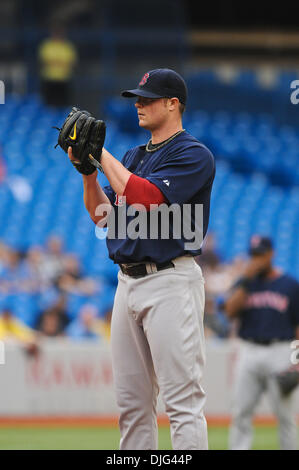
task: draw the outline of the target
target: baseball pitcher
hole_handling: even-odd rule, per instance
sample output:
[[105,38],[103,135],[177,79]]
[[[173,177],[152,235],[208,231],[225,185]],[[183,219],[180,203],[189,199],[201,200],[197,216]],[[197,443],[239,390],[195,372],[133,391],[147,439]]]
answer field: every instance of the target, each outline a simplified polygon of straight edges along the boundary
[[[210,151],[182,127],[182,116],[187,100],[187,87],[182,77],[171,69],[155,69],[145,74],[135,89],[122,92],[122,96],[134,99],[140,127],[150,131],[151,137],[147,143],[127,151],[121,162],[103,148],[106,124],[93,118],[85,111],[73,110],[60,131],[59,142],[78,171],[83,174],[84,202],[92,220],[99,225],[108,227],[107,245],[110,258],[120,266],[112,316],[111,333],[112,362],[115,388],[120,414],[119,424],[121,434],[120,449],[157,449],[157,428],[156,409],[158,390],[161,394],[170,422],[173,449],[208,449],[207,428],[204,413],[205,394],[202,385],[205,352],[203,322],[204,308],[204,281],[201,269],[193,258],[200,254],[202,241],[208,227],[211,191],[215,173],[214,159]],[[104,172],[110,184],[102,189],[98,182],[96,167]],[[202,236],[197,238],[197,243],[190,243],[185,218],[189,222],[191,233],[201,232]],[[162,230],[167,210],[171,208],[168,237]],[[110,223],[112,219],[116,221],[112,231]]]

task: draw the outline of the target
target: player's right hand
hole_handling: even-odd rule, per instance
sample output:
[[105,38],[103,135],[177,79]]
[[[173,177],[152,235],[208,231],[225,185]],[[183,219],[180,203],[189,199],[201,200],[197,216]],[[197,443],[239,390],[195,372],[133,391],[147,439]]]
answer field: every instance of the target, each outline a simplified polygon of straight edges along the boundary
[[68,156],[71,162],[74,163],[80,163],[80,161],[75,159],[75,158],[72,151],[72,147],[70,145],[68,148]]
[[[72,147],[68,147],[67,154],[68,152],[68,156],[71,162],[75,167],[76,164],[80,164],[80,161],[76,160],[76,159],[73,154]],[[86,177],[90,179],[92,177],[94,177],[96,179],[98,174],[97,170],[95,167],[95,171],[92,173],[88,175],[83,174],[83,177]]]

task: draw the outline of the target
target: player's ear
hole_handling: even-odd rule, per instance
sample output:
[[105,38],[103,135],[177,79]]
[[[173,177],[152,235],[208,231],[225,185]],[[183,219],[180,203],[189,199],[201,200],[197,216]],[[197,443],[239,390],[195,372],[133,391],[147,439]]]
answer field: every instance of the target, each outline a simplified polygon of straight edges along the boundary
[[169,105],[169,110],[173,111],[179,107],[179,102],[178,98],[174,98],[176,97],[172,98],[169,98],[169,102],[168,107]]

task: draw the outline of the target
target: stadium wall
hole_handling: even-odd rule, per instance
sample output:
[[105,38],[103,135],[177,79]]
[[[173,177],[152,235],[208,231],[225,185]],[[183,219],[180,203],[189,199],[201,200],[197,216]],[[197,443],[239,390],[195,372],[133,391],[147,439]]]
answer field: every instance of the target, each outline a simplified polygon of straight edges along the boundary
[[[65,340],[53,340],[43,343],[39,358],[28,357],[24,351],[15,345],[5,345],[5,363],[0,366],[0,388],[1,392],[0,409],[0,419],[21,417],[26,418],[56,417],[98,418],[108,419],[118,414],[113,385],[109,344],[88,342],[72,343]],[[212,420],[229,418],[230,412],[232,386],[234,371],[239,345],[238,340],[223,341],[214,339],[207,342],[207,361],[205,374],[204,387],[207,393],[206,414]],[[265,395],[257,408],[257,417],[271,420],[271,411]],[[299,413],[299,390],[296,390],[296,413]],[[159,405],[159,415],[164,416],[164,407],[160,400]]]

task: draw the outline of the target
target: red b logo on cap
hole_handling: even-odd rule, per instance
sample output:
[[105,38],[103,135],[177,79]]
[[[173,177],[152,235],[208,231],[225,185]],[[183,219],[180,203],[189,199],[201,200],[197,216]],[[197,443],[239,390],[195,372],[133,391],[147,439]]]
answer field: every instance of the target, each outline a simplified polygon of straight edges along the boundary
[[252,235],[251,242],[251,247],[254,248],[258,247],[259,244],[261,240],[260,236],[256,235],[254,235],[253,237]]
[[147,81],[149,77],[149,73],[146,73],[141,80],[139,84],[139,86],[143,86]]

